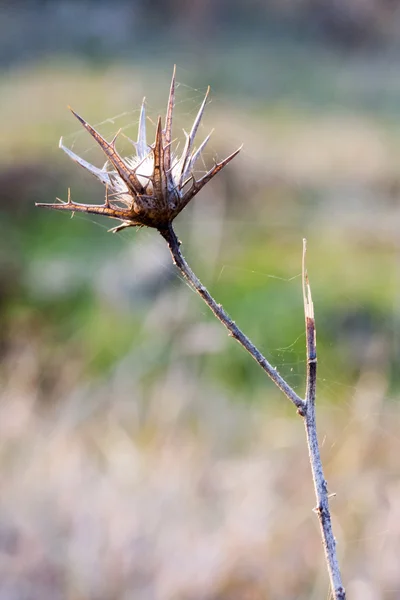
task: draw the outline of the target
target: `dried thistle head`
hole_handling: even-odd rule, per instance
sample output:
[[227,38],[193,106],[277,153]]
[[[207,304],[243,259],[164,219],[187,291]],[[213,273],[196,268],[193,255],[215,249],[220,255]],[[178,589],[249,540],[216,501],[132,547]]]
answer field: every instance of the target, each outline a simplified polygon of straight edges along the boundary
[[175,67],[170,90],[164,129],[159,116],[157,124],[154,144],[148,145],[146,138],[146,121],[144,100],[141,109],[137,142],[133,142],[137,155],[123,159],[116,150],[117,133],[111,142],[107,141],[79,115],[72,111],[75,116],[96,141],[108,158],[102,170],[84,160],[63,145],[61,137],[60,146],[71,158],[98,178],[106,187],[105,203],[101,205],[89,205],[74,203],[68,192],[68,201],[52,204],[37,203],[36,206],[59,210],[100,214],[123,222],[111,231],[117,231],[128,226],[146,226],[164,230],[200,190],[239,152],[240,148],[221,162],[216,164],[200,179],[196,181],[193,171],[196,162],[212,134],[208,135],[198,148],[194,151],[194,140],[205,108],[209,93],[208,89],[189,134],[185,133],[186,141],[181,157],[175,156],[172,150],[172,120],[175,97]]

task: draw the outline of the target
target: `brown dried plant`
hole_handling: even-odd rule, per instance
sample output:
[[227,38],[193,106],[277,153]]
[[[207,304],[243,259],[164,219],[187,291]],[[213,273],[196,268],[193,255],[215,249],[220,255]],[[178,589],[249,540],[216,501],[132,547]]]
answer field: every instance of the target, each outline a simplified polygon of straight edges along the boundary
[[[158,116],[155,140],[151,146],[147,144],[145,105],[143,100],[140,116],[137,142],[132,142],[137,155],[124,159],[117,153],[116,144],[119,131],[109,143],[90,125],[81,117],[71,109],[72,112],[99,145],[108,159],[104,168],[99,169],[84,160],[64,146],[61,137],[60,146],[71,158],[98,178],[106,187],[106,196],[104,205],[87,205],[73,202],[69,193],[67,202],[48,204],[38,203],[37,206],[53,209],[100,214],[123,222],[111,231],[115,231],[132,226],[144,226],[165,230],[173,220],[202,188],[226,165],[238,154],[240,148],[222,161],[216,164],[197,181],[192,170],[210,138],[210,133],[198,148],[194,151],[194,140],[204,112],[209,93],[208,89],[189,134],[185,132],[186,140],[182,155],[178,157],[174,156],[172,150],[172,122],[175,99],[175,68],[171,84],[164,129]],[[107,170],[110,164],[113,170]]]
[[[123,159],[115,149],[119,131],[109,143],[80,116],[72,112],[96,141],[107,156],[107,163],[102,170],[90,164],[65,147],[60,139],[60,146],[71,158],[98,178],[106,187],[106,196],[104,205],[87,205],[73,202],[68,191],[68,201],[51,204],[38,203],[37,206],[53,209],[98,214],[120,220],[121,224],[111,230],[115,232],[130,226],[145,226],[157,229],[169,246],[173,261],[189,284],[203,299],[214,314],[228,330],[230,336],[236,339],[255,360],[295,406],[304,423],[317,504],[314,510],[318,516],[332,594],[335,600],[345,600],[346,594],[342,583],[331,522],[327,484],[323,472],[317,433],[315,411],[317,362],[315,320],[311,291],[305,266],[306,241],[303,241],[303,296],[306,330],[306,345],[307,365],[305,398],[301,398],[289,385],[229,316],[221,305],[216,302],[188,265],[180,249],[180,244],[171,223],[194,196],[226,165],[238,154],[240,148],[221,162],[216,164],[200,179],[196,180],[193,171],[196,162],[209,139],[209,134],[195,151],[194,141],[209,95],[208,89],[189,134],[185,133],[186,141],[182,155],[178,157],[172,153],[172,120],[175,97],[175,68],[171,84],[164,129],[159,116],[157,123],[155,142],[150,147],[146,140],[146,122],[144,102],[141,109],[137,142],[133,142],[136,152],[135,156]],[[110,191],[113,198],[110,202]]]

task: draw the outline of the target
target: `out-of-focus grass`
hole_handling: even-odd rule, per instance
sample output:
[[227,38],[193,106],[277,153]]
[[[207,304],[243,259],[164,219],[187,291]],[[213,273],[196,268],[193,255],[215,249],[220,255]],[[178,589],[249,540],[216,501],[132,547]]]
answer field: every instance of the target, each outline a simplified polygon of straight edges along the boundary
[[[33,202],[65,197],[68,185],[77,201],[101,203],[104,191],[56,148],[59,136],[92,159],[92,144],[65,108],[68,103],[108,135],[126,123],[132,136],[141,98],[146,93],[152,118],[165,107],[169,73],[125,66],[96,69],[59,62],[2,74],[2,136],[0,142],[2,199],[0,284],[1,334],[0,476],[2,484],[0,531],[0,600],[127,598],[144,599],[321,598],[328,593],[316,521],[311,511],[313,495],[300,421],[258,368],[226,334],[174,272],[167,251],[156,232],[128,230],[117,236],[105,232],[112,223],[33,209]],[[242,90],[237,96],[214,95],[204,133],[217,127],[207,161],[245,143],[242,153],[175,223],[188,259],[210,290],[301,394],[304,384],[304,342],[300,271],[302,237],[308,237],[308,265],[316,311],[319,359],[319,424],[330,489],[339,495],[332,502],[341,558],[351,597],[396,598],[400,585],[398,573],[398,444],[399,274],[398,128],[382,113],[350,102],[343,110],[326,102],[314,111],[313,94],[317,80],[306,103],[282,102],[282,95],[246,98]],[[181,85],[176,112],[182,125],[191,121],[203,93]],[[341,73],[333,70],[323,76],[333,91]],[[304,94],[310,81],[296,73]]]

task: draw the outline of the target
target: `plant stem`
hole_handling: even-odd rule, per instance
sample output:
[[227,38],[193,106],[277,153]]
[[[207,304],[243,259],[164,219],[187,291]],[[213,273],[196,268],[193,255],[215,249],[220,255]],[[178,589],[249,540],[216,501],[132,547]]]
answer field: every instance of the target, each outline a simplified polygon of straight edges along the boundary
[[296,407],[298,412],[303,418],[306,431],[307,442],[317,504],[315,511],[318,515],[332,593],[335,600],[346,600],[346,594],[342,583],[339,565],[336,552],[336,544],[332,528],[328,497],[327,485],[323,472],[317,434],[315,408],[317,363],[315,322],[311,291],[305,266],[306,243],[303,239],[303,292],[306,329],[307,364],[306,396],[305,400],[298,396],[295,392],[239,328],[226,312],[221,305],[216,302],[188,265],[180,250],[180,243],[171,224],[167,228],[158,230],[168,244],[174,263],[192,288],[201,296],[214,314],[225,326],[229,332],[258,363],[277,386]]
[[230,336],[236,339],[257,362],[278,387],[296,407],[303,416],[306,404],[287,383],[250,340],[239,328],[226,312],[221,305],[216,302],[188,265],[180,250],[180,243],[173,229],[172,224],[169,224],[168,228],[158,230],[167,242],[174,262],[177,267],[193,289],[201,296],[214,314],[225,326],[228,330]]
[[316,392],[317,359],[316,344],[316,333],[314,311],[307,271],[305,265],[306,241],[304,238],[303,243],[302,277],[303,281],[303,294],[305,321],[307,361],[306,394],[306,406],[303,418],[306,431],[308,450],[317,504],[315,510],[319,520],[326,561],[334,600],[345,600],[346,596],[342,582],[336,550],[336,544],[332,529],[327,486],[323,471],[317,433],[315,408]]

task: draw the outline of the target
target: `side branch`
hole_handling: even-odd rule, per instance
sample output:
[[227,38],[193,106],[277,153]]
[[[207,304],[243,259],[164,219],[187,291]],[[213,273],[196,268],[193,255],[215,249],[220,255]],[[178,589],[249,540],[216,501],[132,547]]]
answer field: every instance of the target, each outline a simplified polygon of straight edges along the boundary
[[305,265],[306,245],[306,240],[303,240],[303,260],[302,264],[303,280],[303,293],[305,320],[307,359],[306,406],[303,417],[305,426],[312,474],[317,504],[315,510],[318,517],[333,597],[336,600],[345,600],[346,594],[342,582],[336,550],[336,542],[333,534],[328,496],[327,483],[324,477],[317,434],[315,406],[316,392],[317,359],[316,346],[316,331],[313,305],[308,277]]
[[272,365],[268,361],[240,329],[225,311],[221,305],[217,303],[193,272],[187,263],[180,250],[180,243],[175,233],[171,224],[167,228],[158,230],[168,244],[173,260],[175,264],[192,288],[200,295],[217,318],[228,330],[231,337],[235,338],[242,346],[256,361],[277,386],[296,407],[300,415],[304,416],[305,412],[306,402],[300,397],[296,393],[286,382]]

